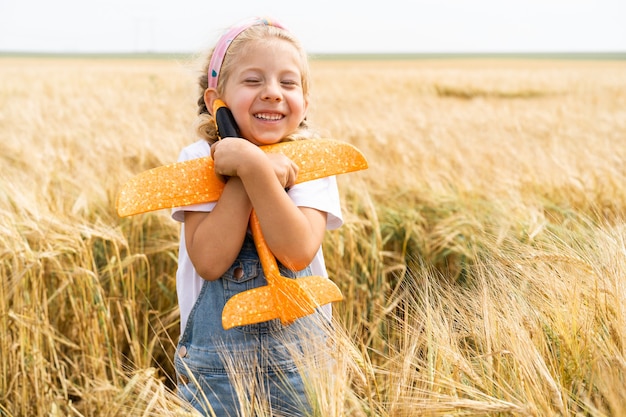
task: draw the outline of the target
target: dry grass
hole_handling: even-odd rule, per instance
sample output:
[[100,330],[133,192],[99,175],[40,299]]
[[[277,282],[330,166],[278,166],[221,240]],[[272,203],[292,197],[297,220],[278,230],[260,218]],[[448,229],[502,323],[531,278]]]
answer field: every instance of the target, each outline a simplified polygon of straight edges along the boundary
[[[438,61],[314,62],[314,107],[309,118],[328,135],[356,144],[369,157],[370,170],[340,178],[346,225],[326,235],[325,250],[329,272],[347,299],[335,307],[336,370],[310,378],[311,396],[320,416],[499,415],[626,415],[626,226],[626,62],[613,61],[442,60]],[[173,371],[171,360],[178,331],[174,278],[178,228],[165,211],[119,220],[112,206],[119,185],[136,173],[174,160],[180,148],[194,139],[195,65],[185,62],[138,60],[0,59],[0,155],[3,163],[0,184],[0,416],[187,415],[171,392]]]

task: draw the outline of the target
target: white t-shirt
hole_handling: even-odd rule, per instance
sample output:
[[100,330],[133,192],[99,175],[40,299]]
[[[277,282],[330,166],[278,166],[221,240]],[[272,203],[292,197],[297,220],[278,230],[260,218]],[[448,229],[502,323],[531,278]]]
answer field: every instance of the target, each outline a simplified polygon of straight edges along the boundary
[[[332,230],[341,226],[343,222],[337,185],[335,177],[327,177],[295,185],[287,193],[296,206],[313,208],[327,213],[327,230]],[[202,287],[203,279],[197,273],[188,255],[185,242],[184,227],[181,227],[177,274],[176,278],[178,301],[180,310],[181,332],[184,331],[188,317]],[[210,156],[210,146],[206,141],[200,140],[182,149],[178,161],[182,161]],[[172,218],[177,221],[184,222],[184,211],[195,211],[210,212],[217,202],[209,202],[172,209]],[[321,246],[310,266],[312,275],[327,276],[322,250]]]

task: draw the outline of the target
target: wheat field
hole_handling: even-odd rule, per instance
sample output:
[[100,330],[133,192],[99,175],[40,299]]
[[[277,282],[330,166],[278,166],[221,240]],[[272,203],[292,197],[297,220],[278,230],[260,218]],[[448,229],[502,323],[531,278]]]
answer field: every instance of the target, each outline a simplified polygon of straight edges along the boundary
[[[312,401],[318,416],[626,416],[626,62],[617,60],[418,59],[365,61],[313,60],[313,103],[308,120],[326,136],[355,144],[369,158],[369,170],[339,177],[345,225],[328,233],[323,244],[330,276],[341,288],[346,300],[335,305],[333,337],[337,349],[333,372],[308,378]],[[175,285],[178,227],[166,210],[120,219],[113,208],[119,185],[139,172],[174,161],[182,147],[194,140],[197,64],[194,59],[32,58],[1,57],[0,62],[0,142],[2,165],[0,184],[0,416],[173,416],[194,415],[176,400],[172,359],[179,330]]]

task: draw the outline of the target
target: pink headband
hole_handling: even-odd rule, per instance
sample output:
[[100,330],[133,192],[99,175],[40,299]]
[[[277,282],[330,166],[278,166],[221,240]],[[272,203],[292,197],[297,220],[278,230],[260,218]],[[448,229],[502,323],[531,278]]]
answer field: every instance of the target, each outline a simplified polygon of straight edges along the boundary
[[282,25],[275,21],[264,18],[259,18],[257,17],[248,19],[230,28],[225,34],[221,36],[216,45],[210,61],[208,72],[208,87],[216,89],[221,68],[225,55],[232,41],[245,30],[256,25],[261,25],[272,26],[285,29]]

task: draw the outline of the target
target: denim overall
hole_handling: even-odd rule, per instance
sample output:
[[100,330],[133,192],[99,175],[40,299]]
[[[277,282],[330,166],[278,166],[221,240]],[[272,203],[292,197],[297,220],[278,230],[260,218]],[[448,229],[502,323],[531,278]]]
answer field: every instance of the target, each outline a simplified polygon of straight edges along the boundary
[[[303,352],[324,351],[326,344],[322,323],[326,320],[319,311],[309,316],[297,320],[289,326],[283,326],[278,319],[224,330],[221,323],[222,310],[226,302],[235,294],[267,284],[252,238],[249,233],[236,260],[220,279],[213,281],[205,281],[180,339],[174,359],[178,380],[178,394],[204,415],[211,415],[211,408],[217,417],[248,415],[253,408],[264,407],[263,415],[282,416],[304,416],[312,413],[305,391],[305,383],[302,377],[302,360],[298,361]],[[279,264],[281,275],[291,277],[310,275],[309,268],[296,273]]]

